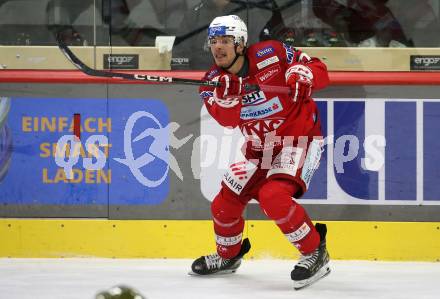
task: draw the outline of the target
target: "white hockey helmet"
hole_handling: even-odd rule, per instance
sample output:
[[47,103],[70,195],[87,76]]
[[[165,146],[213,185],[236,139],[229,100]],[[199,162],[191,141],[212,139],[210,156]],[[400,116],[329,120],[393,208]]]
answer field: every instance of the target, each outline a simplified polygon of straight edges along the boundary
[[227,15],[225,16],[220,16],[215,18],[210,24],[208,30],[208,39],[217,36],[233,36],[237,45],[241,41],[243,41],[243,45],[246,46],[248,38],[247,27],[243,20],[239,17],[235,15]]

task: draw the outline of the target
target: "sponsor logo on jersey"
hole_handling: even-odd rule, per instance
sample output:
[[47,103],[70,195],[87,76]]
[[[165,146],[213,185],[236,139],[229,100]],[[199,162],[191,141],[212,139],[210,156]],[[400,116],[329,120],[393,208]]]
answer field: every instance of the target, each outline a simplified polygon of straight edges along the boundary
[[209,98],[213,96],[213,92],[211,91],[204,91],[200,93],[200,97],[204,100],[204,99]]
[[242,108],[241,111],[240,118],[244,120],[251,119],[261,119],[266,117],[277,113],[283,110],[283,108],[280,101],[278,97],[275,97],[270,100],[259,105],[247,106]]
[[314,173],[319,166],[320,161],[323,150],[322,148],[324,143],[323,140],[319,139],[315,139],[310,143],[309,147],[301,173],[301,177],[304,182],[308,188]]
[[218,69],[214,69],[210,71],[207,76],[207,79],[211,80],[211,79],[219,73],[219,70]]
[[274,48],[270,46],[271,47],[267,47],[262,49],[258,51],[257,50],[256,56],[260,58],[270,54],[273,53],[274,53]]
[[257,64],[257,68],[260,69],[261,69],[277,62],[279,62],[279,58],[276,56],[272,56],[258,63]]
[[297,147],[285,146],[281,152],[276,156],[272,163],[272,167],[268,174],[268,175],[276,173],[283,173],[292,175],[296,175],[297,170],[299,166],[298,156],[302,155],[303,150]]
[[242,97],[242,104],[245,106],[247,106],[264,102],[267,98],[265,96],[264,92],[260,91],[255,91]]
[[226,172],[223,178],[223,182],[228,186],[229,186],[231,190],[235,192],[236,194],[240,194],[243,188],[243,185],[238,182],[229,172]]
[[281,72],[281,68],[279,65],[275,65],[268,69],[263,72],[261,72],[256,75],[257,79],[260,83],[264,83],[265,81],[269,80],[274,77],[277,73]]
[[243,135],[248,136],[263,136],[269,132],[276,130],[276,129],[284,123],[284,118],[271,118],[269,119],[259,120],[255,120],[249,121],[245,123],[241,126],[241,128]]
[[246,166],[246,162],[239,162],[230,165],[231,169],[231,170],[233,173],[239,180],[248,179],[247,174]]
[[238,195],[240,194],[245,186],[258,168],[255,165],[247,161],[241,161],[232,164],[229,166],[229,170],[225,173],[223,177],[223,181],[232,191]]
[[289,46],[283,43],[283,46],[285,50],[287,59],[287,63],[290,64],[293,62],[294,54],[294,53],[293,49]]

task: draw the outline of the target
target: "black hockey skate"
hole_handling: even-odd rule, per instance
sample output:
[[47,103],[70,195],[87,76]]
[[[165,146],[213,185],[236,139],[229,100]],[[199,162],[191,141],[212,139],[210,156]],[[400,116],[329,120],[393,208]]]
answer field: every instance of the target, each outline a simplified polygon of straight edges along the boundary
[[329,260],[329,255],[326,248],[326,238],[325,240],[327,229],[325,224],[317,223],[315,227],[318,232],[320,236],[320,243],[318,248],[312,253],[308,255],[302,255],[299,260],[297,264],[291,273],[291,278],[294,283],[294,289],[298,290],[312,284],[330,273]]
[[243,240],[239,254],[235,257],[231,259],[226,259],[222,258],[216,253],[209,255],[200,257],[194,261],[191,268],[193,271],[188,274],[193,275],[201,275],[224,274],[235,273],[237,269],[241,264],[241,260],[245,254],[249,251],[251,247],[250,242],[248,238]]

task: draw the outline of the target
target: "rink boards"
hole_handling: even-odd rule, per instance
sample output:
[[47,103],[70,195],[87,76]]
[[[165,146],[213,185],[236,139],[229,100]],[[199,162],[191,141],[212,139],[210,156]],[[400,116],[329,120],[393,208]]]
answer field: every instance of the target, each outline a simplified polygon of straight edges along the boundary
[[[0,257],[97,257],[120,258],[194,258],[215,251],[214,239],[212,231],[212,222],[205,220],[135,220],[51,219],[0,219],[0,235],[6,240],[0,248]],[[440,222],[384,222],[324,221],[328,227],[327,246],[332,259],[355,260],[404,261],[440,261]],[[259,220],[248,220],[243,234],[250,239],[252,248],[248,255],[249,258],[297,258],[298,253],[271,221]]]
[[[79,256],[127,257],[192,257],[214,250],[209,206],[228,164],[239,158],[240,131],[225,130],[213,122],[202,107],[195,88],[95,82],[89,84],[41,82],[37,83],[0,83],[0,93],[5,117],[1,118],[0,173],[0,234],[8,243],[0,248],[0,256],[40,257]],[[336,85],[316,95],[326,139],[325,151],[307,194],[300,202],[305,205],[312,218],[327,223],[329,227],[329,248],[334,259],[440,260],[440,185],[438,181],[440,160],[438,134],[440,127],[440,102],[437,98],[440,90],[438,86],[344,86]],[[272,222],[268,222],[255,203],[250,203],[245,216],[248,221],[245,232],[253,244],[252,257],[294,257],[295,252]],[[73,139],[73,114],[81,114],[81,134],[79,142]],[[73,150],[63,159],[57,149],[63,148],[63,138]],[[250,130],[261,130],[263,126],[252,126]]]

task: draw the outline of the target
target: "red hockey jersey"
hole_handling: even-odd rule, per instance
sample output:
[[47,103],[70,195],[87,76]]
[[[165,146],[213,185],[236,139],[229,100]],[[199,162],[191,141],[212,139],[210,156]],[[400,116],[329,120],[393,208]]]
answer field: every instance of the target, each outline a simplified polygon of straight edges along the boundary
[[[320,129],[316,130],[317,124],[319,128],[319,122],[315,102],[310,98],[293,101],[293,93],[279,92],[275,89],[268,91],[256,91],[243,95],[240,104],[232,107],[225,107],[216,103],[214,96],[214,87],[208,87],[202,86],[199,91],[209,113],[222,126],[239,127],[243,134],[250,142],[252,151],[262,151],[268,134],[285,137],[290,136],[295,137],[321,135]],[[313,77],[312,81],[313,85],[312,91],[324,88],[329,82],[326,65],[317,58],[311,58],[301,51],[277,41],[272,40],[257,43],[249,47],[246,52],[248,63],[248,73],[243,79],[243,84],[264,85],[287,87],[285,75],[287,69],[297,64],[305,65],[311,70]],[[215,65],[204,75],[204,80],[214,80],[223,74],[228,73]]]

